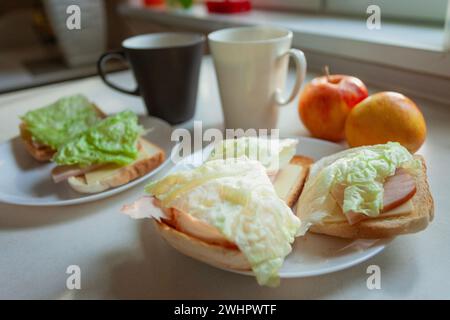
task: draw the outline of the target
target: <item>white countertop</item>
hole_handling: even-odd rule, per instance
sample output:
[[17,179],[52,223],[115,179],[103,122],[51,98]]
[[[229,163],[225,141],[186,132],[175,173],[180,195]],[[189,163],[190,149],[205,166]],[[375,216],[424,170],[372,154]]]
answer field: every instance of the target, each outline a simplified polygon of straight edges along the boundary
[[[450,106],[439,105],[412,97],[423,110],[429,129],[427,141],[419,152],[425,156],[429,169],[429,179],[435,202],[435,219],[428,229],[418,234],[398,237],[382,253],[368,261],[347,270],[324,276],[300,279],[284,279],[280,287],[274,289],[259,287],[254,279],[221,271],[181,255],[166,244],[154,231],[150,221],[134,221],[119,213],[120,206],[143,194],[142,184],[118,195],[97,202],[66,207],[45,207],[37,208],[0,204],[0,298],[176,298],[199,299],[234,298],[298,299],[317,298],[333,299],[450,298],[450,199],[449,195],[450,179],[448,168],[450,161]],[[141,99],[114,92],[105,86],[97,76],[13,93],[0,96],[0,143],[18,134],[19,116],[30,109],[42,106],[63,95],[79,92],[86,95],[109,113],[129,108],[143,115],[144,109]],[[221,127],[222,118],[215,75],[210,58],[205,58],[202,68],[197,109],[194,119],[203,121],[203,127]],[[282,135],[307,135],[299,120],[295,103],[281,109],[280,126]],[[66,267],[75,264],[81,267],[81,290],[66,290]],[[381,267],[381,290],[368,290],[366,269],[371,263]],[[124,83],[131,82],[129,71],[112,74],[111,79]],[[191,128],[192,121],[182,126]]]

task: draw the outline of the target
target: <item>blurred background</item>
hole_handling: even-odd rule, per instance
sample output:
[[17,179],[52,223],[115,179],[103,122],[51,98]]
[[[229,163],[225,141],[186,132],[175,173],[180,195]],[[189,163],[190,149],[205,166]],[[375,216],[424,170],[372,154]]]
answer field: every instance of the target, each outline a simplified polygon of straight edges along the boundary
[[[0,94],[49,83],[96,75],[96,62],[100,54],[109,49],[118,49],[123,39],[131,35],[168,30],[192,31],[206,33],[224,27],[267,24],[280,25],[294,31],[294,47],[299,47],[307,54],[309,70],[319,72],[325,64],[330,65],[334,73],[342,72],[356,75],[369,83],[389,85],[393,89],[397,88],[440,101],[449,102],[450,58],[448,52],[450,40],[448,18],[450,14],[447,0],[274,0],[80,0],[76,1],[56,0],[1,0],[0,5]],[[80,29],[69,30],[66,24],[68,17],[76,11],[68,11],[68,7],[75,4],[80,8]],[[125,69],[125,65],[118,62],[109,64],[111,71]]]

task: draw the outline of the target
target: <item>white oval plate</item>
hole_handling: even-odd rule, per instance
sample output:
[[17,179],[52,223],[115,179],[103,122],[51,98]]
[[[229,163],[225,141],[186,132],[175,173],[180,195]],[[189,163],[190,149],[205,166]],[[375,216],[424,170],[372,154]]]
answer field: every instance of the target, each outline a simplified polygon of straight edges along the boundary
[[164,163],[151,172],[127,184],[96,194],[82,194],[75,191],[65,182],[55,184],[52,180],[51,175],[51,171],[55,164],[51,163],[41,163],[33,159],[25,149],[19,137],[14,138],[0,145],[0,170],[1,174],[0,185],[0,202],[4,202],[13,204],[33,206],[60,206],[77,204],[89,202],[105,198],[126,190],[147,179],[155,174],[168,164],[171,151],[175,143],[171,141],[172,127],[164,121],[154,117],[140,117],[139,122],[145,128],[150,130],[144,136],[148,140],[162,148],[166,154],[166,159]]
[[[357,240],[349,240],[328,236],[309,233],[306,236],[297,238],[293,246],[291,254],[287,257],[279,273],[281,278],[294,278],[314,276],[326,274],[348,268],[363,262],[381,252],[392,239],[386,239],[380,240],[376,239],[370,240],[361,239]],[[299,141],[297,148],[297,154],[307,156],[317,160],[345,149],[343,146],[329,142],[312,138],[300,137],[296,137]],[[203,155],[194,154],[184,159],[172,169],[174,171],[189,167],[200,165],[203,158],[208,155],[212,147],[208,147],[203,150]],[[252,272],[245,272],[228,269],[223,269],[231,272],[253,276]]]

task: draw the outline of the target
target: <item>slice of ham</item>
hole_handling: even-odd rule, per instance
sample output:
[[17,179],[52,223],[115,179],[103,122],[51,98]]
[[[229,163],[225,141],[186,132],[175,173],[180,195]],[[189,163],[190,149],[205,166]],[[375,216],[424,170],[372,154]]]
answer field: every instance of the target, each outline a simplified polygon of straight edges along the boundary
[[403,168],[399,168],[393,176],[387,178],[384,183],[383,207],[382,212],[386,212],[391,210],[401,205],[413,197],[416,192],[416,183],[414,178]]
[[[381,211],[380,215],[393,209],[394,209],[403,204],[412,198],[416,192],[416,186],[414,178],[403,168],[398,168],[393,176],[388,177],[383,184],[384,191],[383,196],[383,208]],[[344,214],[345,215],[350,225],[355,224],[363,220],[369,219],[369,216],[356,212],[351,211]],[[336,187],[331,191],[332,195],[342,209],[345,187],[341,185]]]
[[122,205],[121,212],[129,216],[134,219],[151,218],[156,219],[159,223],[162,219],[171,220],[171,212],[168,210],[163,210],[160,208],[160,204],[158,200],[151,196],[142,196],[133,203],[128,205]]
[[173,219],[170,224],[179,231],[185,233],[194,237],[202,240],[206,242],[206,243],[218,245],[229,248],[238,248],[235,244],[227,240],[220,232],[216,227],[212,226],[206,222],[198,219],[194,217],[189,214],[183,212],[176,209],[172,209],[173,215]]
[[353,225],[361,221],[369,219],[370,218],[369,216],[356,212],[350,211],[344,215],[346,216],[346,217],[350,225]]
[[163,221],[175,229],[196,238],[204,241],[209,244],[218,245],[229,248],[237,248],[236,245],[225,238],[218,229],[211,225],[188,214],[173,208],[161,208],[161,204],[159,200],[151,196],[143,196],[130,205],[124,205],[121,210],[121,212],[135,219],[148,218],[153,218],[159,222]]
[[95,164],[97,165],[92,165],[84,167],[81,167],[77,165],[64,165],[55,167],[52,171],[52,178],[55,183],[58,183],[66,180],[71,177],[76,176],[82,175],[94,170],[95,170],[103,166],[103,164]]

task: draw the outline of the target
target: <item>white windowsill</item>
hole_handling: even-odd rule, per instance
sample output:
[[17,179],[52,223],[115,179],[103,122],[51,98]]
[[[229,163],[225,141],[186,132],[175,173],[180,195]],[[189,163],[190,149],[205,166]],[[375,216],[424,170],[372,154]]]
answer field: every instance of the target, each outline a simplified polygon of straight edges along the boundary
[[450,54],[443,51],[444,28],[387,22],[382,22],[382,30],[371,30],[367,29],[365,20],[298,13],[281,12],[254,10],[248,13],[230,15],[218,14],[209,14],[203,5],[196,5],[189,10],[142,7],[142,5],[122,4],[119,9],[121,14],[128,17],[146,19],[151,22],[180,28],[189,28],[208,31],[231,26],[266,24],[281,26],[291,29],[294,33],[294,46],[303,49],[380,64],[446,78],[450,78]]

